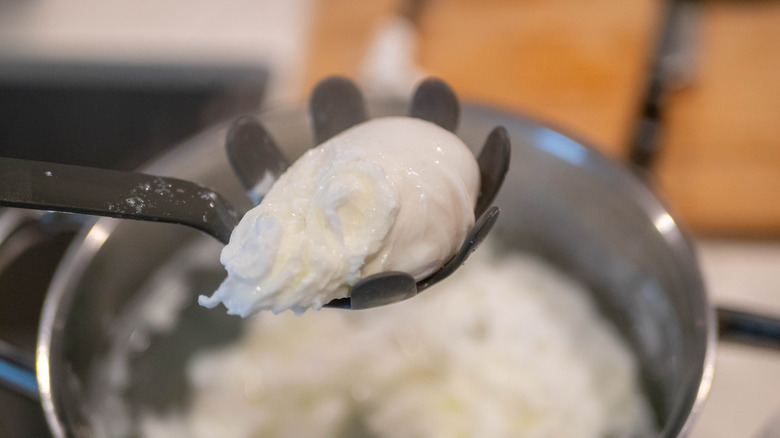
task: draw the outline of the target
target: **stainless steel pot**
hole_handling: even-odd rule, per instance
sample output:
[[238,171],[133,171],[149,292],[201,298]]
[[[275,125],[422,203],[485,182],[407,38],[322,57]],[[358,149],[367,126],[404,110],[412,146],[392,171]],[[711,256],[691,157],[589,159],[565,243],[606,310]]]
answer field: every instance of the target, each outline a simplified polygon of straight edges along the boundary
[[[503,212],[494,232],[504,246],[536,253],[588,285],[594,300],[624,336],[641,363],[641,383],[655,411],[662,437],[686,435],[709,390],[712,377],[716,331],[713,308],[708,303],[694,252],[680,227],[652,191],[635,176],[577,140],[525,117],[475,105],[464,105],[459,135],[470,145],[478,147],[495,124],[507,127],[513,144],[513,163],[497,202]],[[88,407],[89,378],[101,356],[109,349],[116,325],[138,302],[139,288],[164,260],[188,242],[202,237],[195,231],[171,225],[100,219],[71,247],[53,282],[43,309],[36,360],[40,396],[50,427],[55,436],[91,436],[95,430],[94,413]],[[237,334],[236,321],[217,311],[192,311],[185,315],[175,343],[153,345],[134,364],[129,376],[138,380],[129,402],[164,408],[169,399],[187,397],[180,370],[185,358],[200,346],[220,342]],[[250,206],[226,161],[223,147],[225,127],[216,128],[191,140],[146,168],[147,172],[193,180],[215,188],[236,205]],[[295,157],[312,144],[306,116],[303,109],[265,113],[261,119],[290,157]],[[404,113],[402,104],[383,104],[372,107],[372,115]],[[224,333],[207,337],[213,327],[222,327]]]

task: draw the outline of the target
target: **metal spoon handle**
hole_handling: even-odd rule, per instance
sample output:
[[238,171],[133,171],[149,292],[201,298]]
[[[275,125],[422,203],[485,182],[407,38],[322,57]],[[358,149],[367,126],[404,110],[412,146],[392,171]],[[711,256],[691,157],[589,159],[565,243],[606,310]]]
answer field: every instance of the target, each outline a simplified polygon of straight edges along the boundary
[[225,243],[229,240],[230,234],[239,220],[232,207],[215,192],[192,182],[132,172],[119,171],[0,157],[0,206],[47,210],[128,219],[174,223],[185,225],[201,230]]

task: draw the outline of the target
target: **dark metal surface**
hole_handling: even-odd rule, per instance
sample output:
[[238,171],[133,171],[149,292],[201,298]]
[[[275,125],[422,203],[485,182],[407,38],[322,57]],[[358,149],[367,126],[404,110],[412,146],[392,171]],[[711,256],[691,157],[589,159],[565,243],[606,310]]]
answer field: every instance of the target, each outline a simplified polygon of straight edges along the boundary
[[262,66],[223,66],[168,64],[99,63],[69,59],[37,61],[18,59],[5,52],[0,69],[0,156],[122,170],[133,170],[170,148],[214,124],[243,113],[257,111],[263,98],[268,74]]
[[52,437],[39,402],[29,398],[20,396],[17,392],[10,390],[0,386],[0,436],[14,438],[18,437],[25,438],[29,437],[40,438]]
[[212,190],[192,182],[137,173],[7,158],[0,157],[0,206],[56,211],[109,217],[181,224],[201,230],[226,244],[238,220],[237,214],[229,203]]

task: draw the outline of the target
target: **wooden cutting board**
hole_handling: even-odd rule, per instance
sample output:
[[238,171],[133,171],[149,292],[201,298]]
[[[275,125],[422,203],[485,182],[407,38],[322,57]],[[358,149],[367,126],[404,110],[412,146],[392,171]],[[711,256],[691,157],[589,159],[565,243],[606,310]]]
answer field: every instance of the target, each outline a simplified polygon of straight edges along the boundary
[[[419,51],[415,59],[427,72],[447,79],[462,98],[484,102],[545,119],[590,141],[616,160],[625,160],[649,57],[663,10],[657,0],[428,0],[418,23]],[[780,237],[780,2],[706,2],[702,5],[697,35],[696,73],[693,84],[668,96],[664,121],[663,147],[653,172],[660,191],[677,215],[699,235]],[[398,1],[318,0],[312,32],[304,88],[308,91],[319,78],[334,73],[356,76],[370,38],[382,20],[398,10]]]
[[670,96],[666,121],[667,132],[655,175],[663,192],[683,219],[701,234],[780,238],[780,2],[733,1],[704,3],[698,37],[698,64],[695,80],[690,87]]

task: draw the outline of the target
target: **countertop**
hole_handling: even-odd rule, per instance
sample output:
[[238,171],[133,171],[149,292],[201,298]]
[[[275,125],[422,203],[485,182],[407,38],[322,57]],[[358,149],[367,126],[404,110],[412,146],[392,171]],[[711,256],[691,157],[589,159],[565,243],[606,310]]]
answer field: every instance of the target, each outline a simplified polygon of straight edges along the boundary
[[[709,397],[691,435],[694,438],[725,438],[732,437],[775,438],[780,437],[780,352],[724,342],[718,342],[714,380]],[[697,243],[701,266],[711,302],[717,304],[780,316],[780,242],[719,240],[708,240],[700,239]]]

